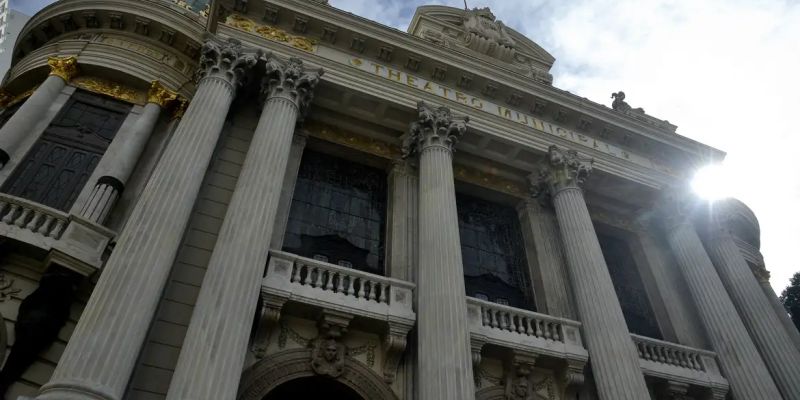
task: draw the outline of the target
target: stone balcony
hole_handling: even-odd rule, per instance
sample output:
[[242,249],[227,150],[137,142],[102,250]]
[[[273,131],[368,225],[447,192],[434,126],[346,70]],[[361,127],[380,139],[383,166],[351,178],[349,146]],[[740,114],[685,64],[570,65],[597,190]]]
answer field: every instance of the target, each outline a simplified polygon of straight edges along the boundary
[[714,353],[677,344],[632,334],[632,338],[640,356],[640,366],[646,377],[664,379],[671,384],[675,383],[694,386],[711,393],[714,399],[723,398],[728,390],[728,382],[722,375]]
[[46,254],[45,264],[55,263],[73,270],[87,277],[101,268],[104,254],[107,250],[108,245],[115,235],[113,231],[81,217],[63,212],[32,201],[2,193],[0,193],[0,237],[24,243],[42,251]]
[[254,352],[258,358],[265,351],[263,339],[269,330],[279,319],[281,314],[290,314],[310,318],[319,318],[324,314],[334,314],[358,324],[359,328],[383,335],[386,365],[383,372],[388,381],[392,379],[406,344],[406,336],[417,320],[412,307],[414,284],[284,252],[272,250],[270,254],[266,274],[262,283],[261,294],[262,310],[258,329],[254,342]]
[[583,345],[580,330],[581,326],[579,322],[520,309],[470,297],[467,298],[468,320],[471,336],[473,362],[477,371],[484,352],[493,350],[512,355],[512,359],[526,358],[534,360],[537,366],[544,366],[562,371],[567,386],[580,385],[583,381],[583,371],[588,359],[588,353]]

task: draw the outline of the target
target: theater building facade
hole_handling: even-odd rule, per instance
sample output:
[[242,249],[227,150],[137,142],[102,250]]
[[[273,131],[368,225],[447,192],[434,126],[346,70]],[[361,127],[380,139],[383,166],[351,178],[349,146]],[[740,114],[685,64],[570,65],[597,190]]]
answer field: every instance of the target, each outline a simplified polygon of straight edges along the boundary
[[366,399],[479,400],[800,399],[800,338],[774,294],[759,247],[759,221],[745,205],[733,198],[708,205],[685,190],[695,170],[723,158],[725,153],[677,134],[675,125],[650,115],[619,91],[606,106],[557,88],[550,70],[556,60],[546,50],[498,20],[489,9],[419,6],[406,33],[340,10],[318,0],[222,0],[216,13],[201,1],[61,0],[34,15],[19,36],[0,96],[0,303],[1,389],[7,399],[180,400]]

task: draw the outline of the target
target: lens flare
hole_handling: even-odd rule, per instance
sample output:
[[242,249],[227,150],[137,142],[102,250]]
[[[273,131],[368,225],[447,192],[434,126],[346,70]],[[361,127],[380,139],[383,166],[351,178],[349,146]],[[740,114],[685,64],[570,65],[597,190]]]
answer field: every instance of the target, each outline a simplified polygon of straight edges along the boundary
[[722,165],[709,165],[698,170],[695,175],[691,184],[694,191],[701,197],[708,200],[717,200],[725,198],[731,195],[730,191],[733,183],[730,176]]

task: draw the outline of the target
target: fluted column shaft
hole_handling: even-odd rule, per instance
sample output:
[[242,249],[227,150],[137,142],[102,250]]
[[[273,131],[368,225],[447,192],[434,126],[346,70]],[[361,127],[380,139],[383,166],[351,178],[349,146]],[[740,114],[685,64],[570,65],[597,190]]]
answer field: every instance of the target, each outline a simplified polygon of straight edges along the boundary
[[[217,400],[235,399],[256,309],[263,272],[267,262],[269,247],[290,152],[291,144],[301,105],[307,104],[321,72],[293,74],[303,65],[294,58],[282,70],[278,83],[280,91],[268,86],[269,92],[213,251],[167,396],[168,399]],[[305,98],[297,99],[298,92],[304,93]],[[265,80],[271,81],[269,72]]]
[[519,211],[523,235],[526,242],[526,247],[531,247],[533,251],[527,255],[530,262],[534,262],[541,277],[541,284],[535,287],[543,292],[544,304],[539,311],[554,316],[575,319],[576,315],[572,303],[572,295],[562,249],[561,238],[556,218],[552,211],[541,206],[535,200],[530,199],[520,206]]
[[51,73],[45,80],[30,96],[0,130],[0,168],[6,165],[19,145],[32,130],[72,77],[77,74],[77,60],[73,57],[60,59],[50,57],[49,62],[51,69]]
[[419,218],[417,300],[418,332],[418,391],[420,400],[470,400],[475,398],[469,330],[467,320],[466,299],[452,164],[452,149],[456,141],[466,129],[466,124],[453,118],[449,109],[442,107],[435,109],[421,102],[418,106],[420,120],[412,125],[411,138],[413,145],[411,149],[419,154]]
[[135,206],[92,294],[50,381],[43,386],[37,399],[69,400],[88,399],[118,400],[122,398],[165,285],[196,197],[222,129],[227,112],[234,96],[238,73],[233,72],[241,66],[241,61],[254,62],[253,57],[238,59],[239,47],[230,43],[221,50],[219,45],[206,43],[200,63],[206,67],[192,102]]
[[600,398],[606,400],[637,400],[650,398],[639,364],[639,358],[626,324],[608,269],[581,190],[577,187],[563,189],[553,194],[553,201],[559,225],[575,298],[580,318],[583,325],[583,336],[589,352],[592,370]]
[[716,353],[724,373],[730,384],[730,389],[735,399],[760,400],[778,400],[782,398],[776,386],[727,293],[695,230],[685,218],[667,227],[666,232],[668,241],[697,307],[712,346]]
[[416,253],[418,225],[418,179],[416,170],[407,162],[397,161],[393,165],[388,177],[389,185],[389,220],[387,224],[387,241],[390,247],[390,253],[388,259],[388,275],[394,278],[412,282],[416,282],[416,264],[417,260]]
[[708,242],[709,254],[728,293],[769,370],[778,388],[786,399],[800,399],[800,353],[786,330],[782,329],[782,325],[750,268],[730,234],[723,228],[713,234]]
[[762,288],[762,290],[770,303],[773,309],[794,343],[796,348],[800,351],[800,332],[793,323],[788,313],[778,298],[768,279],[763,280],[759,280],[759,284]]

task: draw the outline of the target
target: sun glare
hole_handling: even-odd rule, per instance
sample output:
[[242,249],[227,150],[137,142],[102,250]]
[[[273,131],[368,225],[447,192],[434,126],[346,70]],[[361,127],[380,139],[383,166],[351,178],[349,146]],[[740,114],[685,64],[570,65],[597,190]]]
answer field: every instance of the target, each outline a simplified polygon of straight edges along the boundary
[[724,169],[722,165],[709,165],[698,170],[695,175],[691,184],[694,191],[701,197],[708,200],[718,200],[730,196],[730,189],[732,184],[731,179]]

